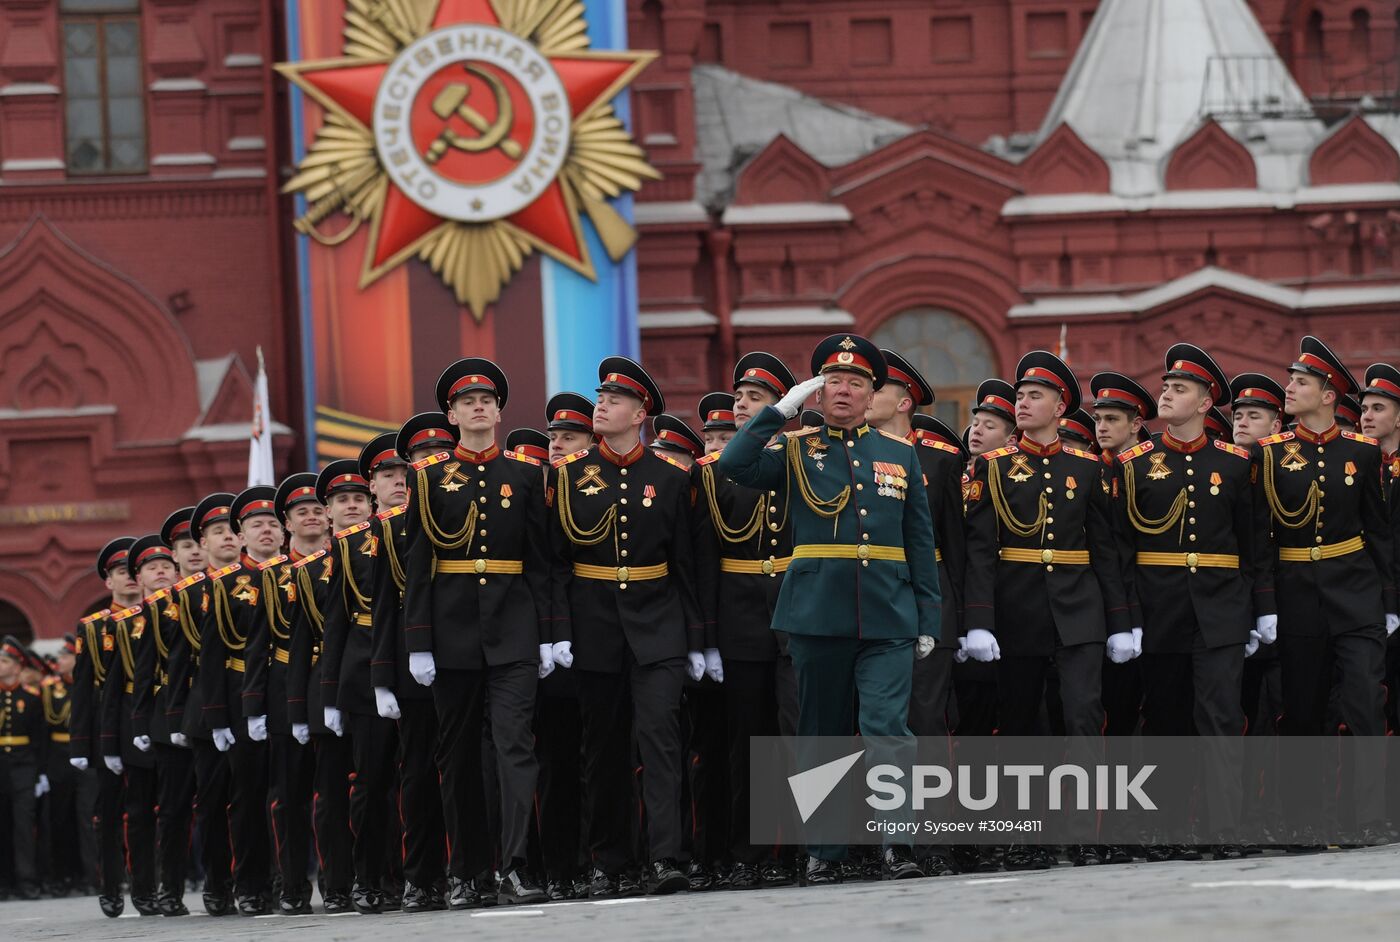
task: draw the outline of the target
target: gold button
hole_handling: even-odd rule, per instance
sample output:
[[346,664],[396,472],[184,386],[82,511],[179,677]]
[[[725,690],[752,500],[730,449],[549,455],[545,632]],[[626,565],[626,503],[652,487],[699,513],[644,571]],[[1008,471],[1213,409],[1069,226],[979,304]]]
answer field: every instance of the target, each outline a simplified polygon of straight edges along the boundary
[[860,463],[858,459],[852,461],[852,463],[854,467],[859,467]]
[[625,498],[620,498],[620,501],[619,501],[621,505],[625,505],[628,503],[627,498],[623,497]]
[[854,446],[854,441],[852,440],[848,440],[845,445],[849,448],[853,448]]
[[483,521],[487,519],[487,515],[484,511],[478,514],[478,519]]
[[1193,533],[1188,535],[1188,540],[1193,542],[1197,540],[1197,536]]
[[487,578],[483,577],[479,579],[479,584],[483,586],[487,584]]
[[1051,478],[1051,473],[1047,471],[1043,473],[1043,478],[1047,479]]
[[1041,555],[1042,564],[1043,563],[1048,565],[1052,563],[1054,558],[1054,551],[1051,549],[1043,549]]
[[479,502],[484,504],[487,500],[487,496],[483,495],[479,497]]
[[1185,461],[1189,463],[1190,462],[1192,461],[1192,455],[1188,454],[1186,455],[1185,456]]
[[1323,543],[1323,539],[1324,538],[1319,535],[1315,537],[1315,542],[1319,544]]
[[624,590],[628,587],[627,583],[619,583],[619,586],[618,584],[619,589]]
[[1049,465],[1050,461],[1051,460],[1047,457],[1043,457],[1042,460],[1042,464],[1045,465]]
[[863,490],[863,483],[858,483],[857,482],[856,487],[858,491]]
[[626,582],[630,575],[630,571],[627,566],[617,567],[616,576],[618,582]]
[[1186,557],[1186,562],[1193,570],[1198,566],[1199,558],[1198,554],[1194,552],[1189,552]]
[[771,559],[762,560],[761,571],[765,574],[772,574],[774,570],[774,565]]
[[869,558],[869,546],[865,544],[861,544],[857,548],[856,552],[857,558],[864,560]]
[[770,522],[769,527],[771,530],[776,531],[780,529],[780,525],[774,522]]
[[480,472],[484,472],[485,470],[485,466],[483,465],[478,465],[476,469]]
[[1185,472],[1187,476],[1193,476],[1195,470],[1191,468],[1187,468]]
[[482,528],[479,532],[480,537],[481,536],[486,536],[487,534],[487,530]]
[[479,552],[484,553],[488,550],[484,543],[479,546]]
[[1188,517],[1188,524],[1194,525],[1196,522],[1196,518],[1192,517]]
[[1051,493],[1053,492],[1053,488],[1049,486],[1048,485],[1045,489],[1046,494],[1047,493]]
[[776,497],[776,491],[774,490],[770,490],[769,492],[769,496],[772,497]]
[[862,535],[862,539],[869,540],[870,538],[869,534],[867,533],[863,533]]
[[1046,568],[1045,566],[1047,572],[1053,572],[1053,565],[1046,565]]
[[1054,520],[1053,516],[1052,518],[1047,516],[1045,520],[1046,525],[1047,524],[1053,524]]
[[621,557],[625,558],[629,555],[627,549],[623,549],[619,551]]
[[1311,560],[1316,561],[1320,560],[1322,557],[1322,552],[1321,547],[1315,546],[1309,549],[1309,555]]
[[779,541],[776,539],[770,539],[770,545],[777,546]]
[[1325,483],[1325,474],[1318,476],[1318,481],[1321,483]]
[[620,534],[620,538],[624,541],[628,540],[628,534],[624,532]]
[[1318,460],[1317,464],[1318,468],[1325,468],[1325,461],[1321,460]]
[[861,564],[864,568],[869,566],[869,561],[864,559],[862,561],[861,559]]
[[770,506],[769,508],[769,512],[772,513],[776,513],[778,509],[776,506]]
[[620,469],[620,474],[624,476],[626,476],[628,472],[627,468],[624,467]]
[[477,559],[474,563],[474,571],[479,574],[486,572],[487,565],[486,560],[482,559]]
[[1191,508],[1195,508],[1195,505],[1196,506],[1194,501],[1188,501],[1188,507]]
[[868,513],[867,509],[863,508],[861,508],[859,512],[860,516],[866,516]]
[[1046,533],[1045,536],[1047,540],[1053,540],[1054,536],[1053,532],[1049,532],[1051,533]]
[[1194,493],[1194,484],[1189,484],[1187,490],[1188,488],[1188,492]]
[[479,480],[478,482],[478,486],[481,487],[485,487],[487,483],[483,480]]

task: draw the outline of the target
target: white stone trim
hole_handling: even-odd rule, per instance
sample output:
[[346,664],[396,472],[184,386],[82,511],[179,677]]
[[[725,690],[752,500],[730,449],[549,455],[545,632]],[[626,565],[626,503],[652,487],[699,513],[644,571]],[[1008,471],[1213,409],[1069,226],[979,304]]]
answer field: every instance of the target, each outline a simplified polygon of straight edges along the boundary
[[153,81],[150,85],[150,91],[155,93],[168,92],[180,92],[203,91],[207,89],[206,83],[201,80],[193,78],[174,78],[172,79],[160,79]]
[[67,166],[62,158],[13,158],[0,162],[0,172],[20,172],[54,170],[63,170]]
[[46,83],[35,83],[15,82],[0,88],[0,97],[13,97],[55,95],[60,94],[61,90],[57,85]]
[[638,201],[633,204],[634,221],[639,225],[682,224],[708,223],[710,216],[702,205],[694,201],[660,202],[646,202]]
[[850,211],[843,204],[809,202],[797,202],[734,206],[727,207],[722,214],[722,224],[735,226],[800,224],[833,222],[849,222],[852,218]]
[[216,158],[211,154],[194,152],[196,153],[174,153],[162,154],[154,156],[151,161],[151,166],[190,166],[213,165],[217,163]]
[[734,327],[846,327],[856,324],[853,314],[839,308],[811,305],[762,308],[739,308],[732,313],[731,321]]
[[1364,183],[1323,186],[1309,186],[1286,192],[1268,192],[1255,189],[1225,189],[1170,191],[1138,197],[1128,197],[1111,194],[1061,194],[1013,197],[1004,204],[1001,211],[1003,217],[1018,218],[1079,214],[1167,211],[1200,211],[1226,209],[1290,210],[1302,205],[1319,205],[1341,203],[1400,202],[1400,183]]
[[227,68],[254,68],[261,67],[263,63],[263,59],[261,55],[257,54],[236,53],[227,55],[224,60],[224,66]]
[[685,308],[683,309],[641,311],[638,316],[639,327],[644,330],[675,328],[709,327],[718,323],[718,318],[713,314],[701,308]]
[[265,139],[261,136],[245,136],[243,137],[236,137],[229,139],[227,146],[230,150],[237,151],[265,150],[266,144]]

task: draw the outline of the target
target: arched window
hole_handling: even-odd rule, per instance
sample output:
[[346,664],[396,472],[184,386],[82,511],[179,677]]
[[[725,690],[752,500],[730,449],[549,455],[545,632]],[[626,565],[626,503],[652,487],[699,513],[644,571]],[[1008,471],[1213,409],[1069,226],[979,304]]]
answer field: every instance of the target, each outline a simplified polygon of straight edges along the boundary
[[1351,27],[1349,41],[1349,56],[1351,63],[1358,65],[1370,62],[1370,12],[1363,8],[1356,8],[1351,15]]
[[896,351],[910,361],[935,388],[936,398],[932,413],[959,432],[968,423],[977,385],[983,380],[998,374],[996,356],[986,337],[978,327],[960,314],[944,309],[929,307],[917,307],[902,312],[883,323],[871,338],[878,346]]
[[7,601],[0,599],[0,637],[11,636],[25,644],[31,643],[34,637],[33,629],[28,620],[19,609]]

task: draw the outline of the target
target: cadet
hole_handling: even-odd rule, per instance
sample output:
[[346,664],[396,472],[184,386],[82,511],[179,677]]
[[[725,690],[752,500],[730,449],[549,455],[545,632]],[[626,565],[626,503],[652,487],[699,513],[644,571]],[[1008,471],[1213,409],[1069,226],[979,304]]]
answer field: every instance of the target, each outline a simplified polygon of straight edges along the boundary
[[1282,428],[1281,417],[1285,394],[1283,388],[1270,377],[1259,373],[1242,373],[1231,379],[1233,431],[1234,444],[1249,449],[1261,439],[1278,433]]
[[[1366,436],[1377,440],[1382,453],[1382,489],[1391,515],[1393,539],[1400,540],[1400,371],[1388,364],[1376,363],[1368,367],[1361,396],[1362,412],[1361,427]],[[1391,731],[1400,730],[1400,717],[1397,713],[1397,702],[1400,698],[1400,645],[1393,635],[1387,644],[1386,675],[1387,690],[1391,692],[1387,699],[1387,717]],[[1400,549],[1396,549],[1397,570],[1400,570]]]
[[[786,632],[799,687],[799,735],[847,735],[855,725],[863,736],[909,737],[908,717],[915,638],[940,636],[940,593],[932,522],[915,448],[906,439],[873,430],[865,419],[875,392],[887,382],[887,365],[881,352],[865,338],[837,333],[818,344],[810,364],[815,375],[749,420],[722,453],[718,469],[741,485],[773,489],[790,477],[798,491],[789,498],[793,535],[793,559],[773,616],[773,628]],[[808,884],[838,881],[845,846],[809,846]],[[808,396],[821,387],[824,426],[779,437],[773,448],[768,444]],[[908,845],[891,843],[884,850],[884,870],[890,879],[921,876]],[[858,725],[851,711],[859,696]]]
[[489,903],[491,851],[482,779],[482,722],[489,722],[499,768],[502,822],[499,903],[541,903],[547,896],[526,870],[527,843],[538,770],[531,730],[538,679],[554,669],[550,637],[549,557],[540,466],[531,459],[502,454],[494,438],[509,392],[506,374],[492,361],[468,357],[449,366],[437,380],[437,401],[460,435],[453,452],[420,460],[413,469],[414,508],[404,515],[407,549],[404,598],[404,630],[413,679],[432,689],[440,730],[439,764],[449,847],[449,908],[462,909]]
[[1334,418],[1337,425],[1344,430],[1357,431],[1360,425],[1362,410],[1361,403],[1352,395],[1340,396],[1336,404]]
[[12,855],[18,891],[22,899],[37,899],[39,895],[39,876],[36,864],[35,830],[37,800],[50,788],[46,770],[48,735],[39,689],[20,684],[21,665],[25,662],[25,649],[12,637],[6,636],[0,643],[0,776],[9,810]]
[[991,377],[979,384],[976,394],[976,403],[972,408],[972,419],[968,434],[968,446],[973,457],[1003,447],[1012,442],[1017,431],[1015,409],[1016,390],[1009,382]]
[[549,463],[550,439],[546,433],[530,428],[513,429],[505,438],[505,449],[518,457],[526,457],[539,462],[542,469]]
[[79,785],[83,775],[71,766],[71,698],[77,654],[76,635],[64,634],[61,647],[55,659],[54,672],[41,686],[41,697],[48,728],[49,745],[46,769],[51,788],[47,802],[45,831],[52,845],[49,879],[55,896],[66,896],[74,887],[83,894],[98,868],[91,824],[78,816]]
[[1076,447],[1096,454],[1100,451],[1097,441],[1094,419],[1082,408],[1059,418],[1059,433],[1062,439]]

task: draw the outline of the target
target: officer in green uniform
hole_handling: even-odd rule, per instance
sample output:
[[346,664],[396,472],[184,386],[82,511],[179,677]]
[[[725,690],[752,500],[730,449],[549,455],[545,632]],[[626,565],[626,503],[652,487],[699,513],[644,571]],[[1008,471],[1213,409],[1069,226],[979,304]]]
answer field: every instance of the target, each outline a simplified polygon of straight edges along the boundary
[[[788,482],[794,553],[773,618],[773,628],[787,633],[799,685],[799,736],[849,735],[855,698],[859,696],[859,731],[866,737],[907,737],[915,638],[940,636],[941,600],[932,522],[915,446],[904,438],[875,431],[865,420],[875,392],[887,379],[887,363],[877,347],[865,338],[839,334],[820,342],[811,361],[816,377],[801,384],[748,422],[727,446],[719,461],[720,472],[742,485],[772,490]],[[807,866],[808,884],[839,880],[838,862],[846,856],[845,846],[812,846]],[[772,438],[816,389],[821,388],[824,426]],[[888,846],[885,851],[886,876],[894,878],[922,876],[907,847]]]

